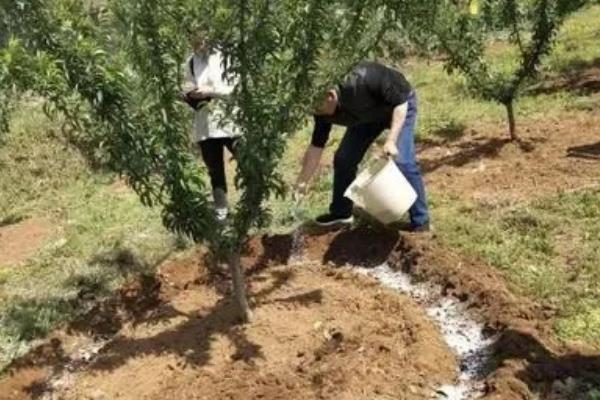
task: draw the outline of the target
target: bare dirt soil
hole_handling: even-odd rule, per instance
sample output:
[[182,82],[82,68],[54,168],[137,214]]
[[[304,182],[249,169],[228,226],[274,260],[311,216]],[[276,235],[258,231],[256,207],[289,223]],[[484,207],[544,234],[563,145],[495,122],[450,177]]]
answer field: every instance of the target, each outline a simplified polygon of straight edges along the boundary
[[[164,264],[157,279],[145,278],[122,288],[116,307],[105,304],[63,333],[15,364],[6,378],[0,382],[0,399],[20,399],[43,398],[51,393],[57,399],[344,399],[388,398],[415,399],[431,398],[440,384],[452,382],[456,373],[456,362],[435,328],[422,311],[409,299],[381,288],[373,281],[345,270],[328,269],[315,264],[263,267],[279,260],[266,260],[263,243],[281,245],[277,238],[251,242],[255,256],[245,258],[257,260],[249,271],[255,320],[248,326],[237,326],[229,301],[223,299],[228,287],[227,282],[216,282],[197,267],[203,262],[201,251],[185,259]],[[66,377],[60,369],[73,364],[72,360],[82,342],[81,331],[91,336],[111,338],[90,363]]]
[[501,204],[530,200],[559,192],[599,185],[600,138],[599,134],[600,116],[597,112],[579,112],[556,116],[548,116],[546,120],[528,121],[517,121],[523,145],[507,140],[507,127],[503,124],[497,125],[483,124],[477,125],[461,138],[455,141],[427,143],[422,146],[419,157],[429,185],[434,191],[449,193],[461,199],[468,199],[484,203]]
[[488,399],[530,399],[535,394],[541,399],[573,399],[572,394],[554,397],[557,385],[574,378],[600,385],[600,349],[567,344],[553,340],[552,319],[557,310],[545,308],[528,299],[514,295],[508,289],[501,273],[478,260],[466,258],[435,242],[416,236],[406,236],[400,239],[397,251],[391,258],[392,265],[412,274],[415,278],[437,283],[443,289],[443,295],[452,295],[464,302],[468,308],[475,310],[489,333],[498,335],[486,377]]
[[[422,310],[404,296],[384,289],[368,278],[356,276],[345,264],[373,267],[383,260],[419,279],[438,284],[440,295],[457,297],[483,323],[488,334],[498,337],[485,372],[486,399],[570,399],[569,395],[552,395],[572,377],[600,383],[600,354],[597,349],[569,346],[551,340],[551,319],[555,312],[509,292],[500,273],[475,259],[467,259],[440,245],[432,237],[404,235],[367,226],[341,232],[313,233],[305,236],[305,262],[289,265],[292,241],[290,236],[256,237],[249,243],[245,260],[256,320],[245,328],[236,324],[229,302],[222,298],[230,294],[227,279],[211,275],[203,266],[206,258],[201,250],[163,265],[156,277],[143,277],[123,287],[117,298],[108,300],[14,364],[0,384],[0,399],[197,399],[424,399],[437,398],[435,392],[440,383],[454,381],[457,363]],[[95,340],[106,340],[106,345],[86,358],[78,355]]]
[[52,233],[53,227],[49,220],[41,218],[32,218],[18,223],[0,227],[0,266],[9,266],[17,264],[24,261],[31,256],[44,245],[45,242]]

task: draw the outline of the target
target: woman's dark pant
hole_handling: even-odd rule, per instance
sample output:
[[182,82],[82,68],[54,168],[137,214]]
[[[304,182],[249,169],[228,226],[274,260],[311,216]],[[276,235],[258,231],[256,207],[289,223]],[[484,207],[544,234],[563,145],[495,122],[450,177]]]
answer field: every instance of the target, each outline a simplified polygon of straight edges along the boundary
[[224,148],[226,147],[231,153],[235,155],[235,139],[231,138],[209,138],[198,143],[200,148],[203,160],[208,170],[213,191],[221,190],[225,193],[227,193],[227,188],[224,158]]

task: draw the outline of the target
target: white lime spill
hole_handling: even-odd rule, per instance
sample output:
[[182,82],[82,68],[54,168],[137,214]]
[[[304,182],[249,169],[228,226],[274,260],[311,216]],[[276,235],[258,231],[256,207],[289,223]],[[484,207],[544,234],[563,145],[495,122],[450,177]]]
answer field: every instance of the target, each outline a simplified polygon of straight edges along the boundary
[[470,317],[463,304],[454,298],[440,296],[441,288],[425,283],[413,283],[410,274],[392,270],[387,263],[375,268],[359,268],[358,272],[374,277],[385,286],[408,295],[425,308],[428,314],[435,322],[449,347],[455,352],[460,364],[458,381],[452,385],[445,385],[437,389],[438,399],[453,400],[471,400],[480,397],[483,393],[483,383],[480,379],[484,365],[490,354],[490,348],[494,341],[492,337],[487,339],[483,333],[483,326]]
[[69,390],[74,384],[76,380],[76,374],[84,369],[94,361],[102,350],[111,341],[108,339],[95,340],[90,338],[84,338],[82,342],[74,353],[70,355],[66,363],[63,368],[58,368],[49,378],[42,393],[38,398],[42,400],[59,400],[64,398],[63,394]]
[[300,199],[297,199],[292,207],[291,211],[294,222],[296,226],[292,233],[292,239],[290,256],[290,260],[292,264],[300,264],[303,260],[303,249],[304,251],[303,244],[304,246],[303,237],[304,239],[302,221],[306,220],[305,210],[302,208]]

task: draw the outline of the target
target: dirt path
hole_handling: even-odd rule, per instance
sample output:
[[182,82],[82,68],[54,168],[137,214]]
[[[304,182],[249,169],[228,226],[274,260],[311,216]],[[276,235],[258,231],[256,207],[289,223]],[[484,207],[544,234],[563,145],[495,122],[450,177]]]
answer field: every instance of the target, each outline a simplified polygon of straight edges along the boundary
[[484,203],[501,204],[531,200],[538,197],[600,184],[600,115],[596,112],[573,112],[558,116],[550,116],[542,120],[522,120],[519,125],[522,138],[529,148],[525,151],[518,145],[506,140],[505,125],[476,125],[463,137],[456,141],[423,144],[419,155],[427,182],[434,191]]
[[[121,306],[136,304],[145,310],[132,321],[120,323],[118,313],[106,315],[104,323],[121,326],[115,335],[99,353],[93,362],[67,378],[61,378],[52,393],[43,365],[13,368],[13,376],[0,381],[0,399],[52,398],[57,399],[321,399],[416,399],[431,398],[440,384],[453,382],[457,368],[454,358],[423,311],[408,299],[381,288],[374,281],[347,271],[327,269],[316,265],[278,266],[256,271],[251,277],[255,315],[254,323],[246,327],[236,326],[230,304],[222,300],[223,293],[202,283],[203,279],[192,272],[198,262],[196,258],[166,265],[162,270],[156,302],[140,297],[148,288],[127,287],[122,291]],[[66,353],[61,343],[55,340],[54,354]]]
[[5,266],[11,266],[19,263],[27,259],[43,246],[45,242],[51,234],[53,230],[53,226],[49,220],[41,218],[32,218],[18,223],[0,227],[0,267]]

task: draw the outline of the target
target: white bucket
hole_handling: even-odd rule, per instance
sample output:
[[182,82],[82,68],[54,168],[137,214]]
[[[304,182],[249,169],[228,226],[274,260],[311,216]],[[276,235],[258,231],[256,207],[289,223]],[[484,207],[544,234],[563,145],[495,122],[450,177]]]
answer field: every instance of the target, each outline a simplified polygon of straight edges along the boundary
[[375,165],[361,173],[345,192],[345,196],[353,201],[356,205],[364,210],[383,224],[389,224],[397,221],[407,212],[417,199],[417,194],[393,161],[375,163]]

